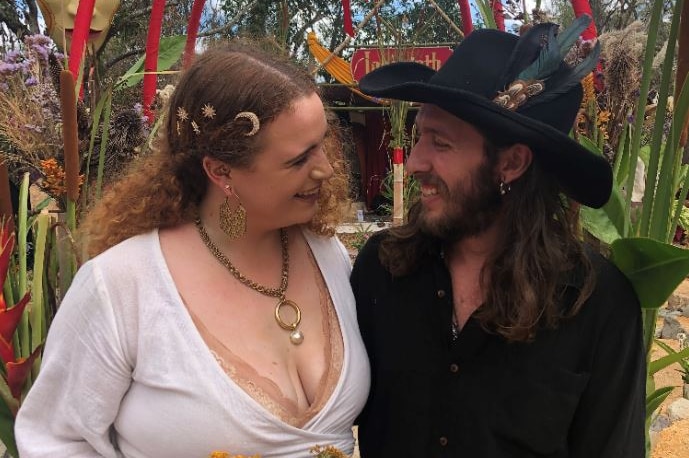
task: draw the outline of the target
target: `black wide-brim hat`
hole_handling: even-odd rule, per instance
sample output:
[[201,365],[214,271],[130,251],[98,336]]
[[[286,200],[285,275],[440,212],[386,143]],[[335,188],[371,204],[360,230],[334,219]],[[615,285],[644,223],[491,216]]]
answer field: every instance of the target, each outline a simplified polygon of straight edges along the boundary
[[[552,78],[553,84],[544,79],[545,91],[529,98],[528,102],[514,110],[510,110],[493,101],[500,91],[504,91],[515,78],[515,62],[526,59],[520,69],[534,61],[533,50],[526,53],[523,48],[517,46],[520,38],[512,34],[490,29],[472,31],[457,47],[449,59],[437,72],[424,65],[413,62],[398,62],[383,66],[364,76],[359,84],[360,91],[376,97],[434,104],[476,127],[491,138],[497,145],[523,143],[531,148],[537,161],[558,180],[564,193],[582,204],[595,208],[601,208],[608,200],[612,189],[612,173],[610,165],[604,158],[591,152],[569,136],[582,100],[581,77],[568,87],[564,85],[557,87],[565,79],[562,74],[572,70],[566,64],[561,63],[558,76]],[[532,41],[544,39],[542,35],[531,37]],[[529,32],[540,33],[537,26]]]

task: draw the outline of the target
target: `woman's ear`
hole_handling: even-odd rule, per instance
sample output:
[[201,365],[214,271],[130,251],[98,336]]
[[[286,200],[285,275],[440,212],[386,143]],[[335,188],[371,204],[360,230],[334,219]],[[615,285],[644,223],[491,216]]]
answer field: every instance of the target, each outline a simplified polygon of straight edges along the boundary
[[497,170],[498,174],[503,182],[508,184],[516,180],[524,174],[531,164],[533,157],[533,153],[530,147],[520,142],[500,151],[499,156]]
[[203,168],[210,182],[223,188],[231,182],[231,168],[224,162],[207,156],[203,158],[202,163]]

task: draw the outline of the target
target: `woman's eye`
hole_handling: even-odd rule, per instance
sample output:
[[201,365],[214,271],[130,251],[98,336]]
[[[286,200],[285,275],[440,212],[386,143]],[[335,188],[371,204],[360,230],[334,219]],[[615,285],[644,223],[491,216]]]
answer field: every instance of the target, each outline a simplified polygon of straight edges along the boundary
[[304,155],[300,157],[293,162],[292,161],[292,166],[299,167],[303,165],[307,162],[308,158],[308,155]]

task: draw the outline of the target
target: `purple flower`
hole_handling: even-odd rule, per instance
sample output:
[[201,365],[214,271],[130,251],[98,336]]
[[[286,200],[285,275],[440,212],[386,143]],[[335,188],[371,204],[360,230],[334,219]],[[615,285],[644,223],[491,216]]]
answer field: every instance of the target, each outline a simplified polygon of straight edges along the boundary
[[30,87],[38,85],[38,80],[33,76],[31,76],[25,80],[25,85],[28,87]]
[[15,64],[6,62],[2,61],[4,62],[0,62],[0,74],[5,74],[7,75],[13,73],[16,69],[16,68]]
[[15,62],[18,57],[20,56],[20,52],[16,50],[10,50],[12,51],[8,51],[5,55],[4,60],[8,62]]

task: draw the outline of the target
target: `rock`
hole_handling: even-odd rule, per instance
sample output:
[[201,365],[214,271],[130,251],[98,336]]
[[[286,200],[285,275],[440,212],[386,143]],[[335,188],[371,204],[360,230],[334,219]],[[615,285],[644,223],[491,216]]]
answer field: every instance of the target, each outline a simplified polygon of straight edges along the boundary
[[671,423],[670,419],[667,414],[663,413],[656,416],[653,420],[650,426],[650,431],[657,432],[669,426]]
[[685,419],[689,419],[689,400],[682,398],[678,398],[669,405],[667,409],[667,413],[670,421],[673,422]]
[[689,317],[689,306],[685,306],[682,311],[682,316],[685,317]]
[[670,316],[666,316],[663,321],[663,326],[660,333],[660,338],[667,339],[676,339],[678,333],[683,332],[687,333],[682,327],[676,318]]
[[669,310],[685,309],[689,308],[689,297],[683,294],[678,294],[676,293],[671,295],[667,302],[667,306]]

